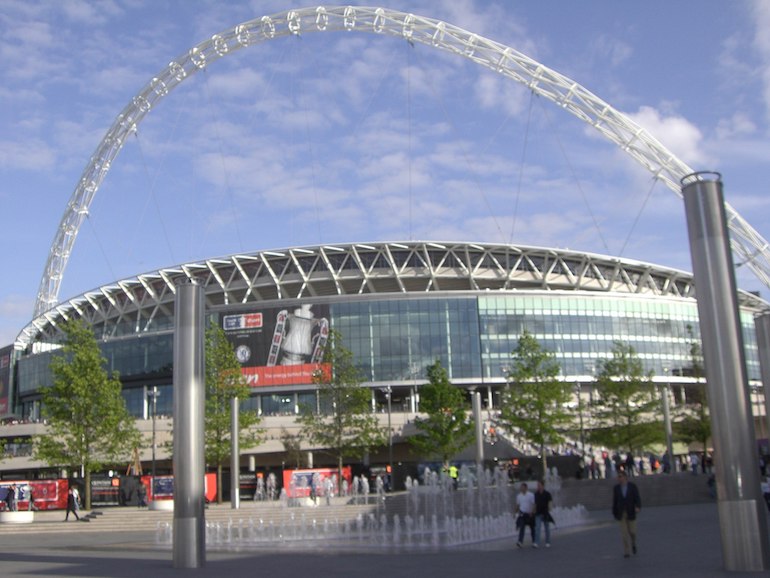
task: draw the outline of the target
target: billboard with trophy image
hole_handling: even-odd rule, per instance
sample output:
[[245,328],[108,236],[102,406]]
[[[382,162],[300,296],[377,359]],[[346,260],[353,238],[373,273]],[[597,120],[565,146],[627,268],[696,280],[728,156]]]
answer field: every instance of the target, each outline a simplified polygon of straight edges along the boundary
[[272,308],[234,314],[222,315],[222,327],[233,346],[244,376],[251,387],[260,387],[276,385],[301,385],[312,384],[314,375],[319,371],[329,371],[321,364],[329,335],[329,305],[301,304],[291,308]]

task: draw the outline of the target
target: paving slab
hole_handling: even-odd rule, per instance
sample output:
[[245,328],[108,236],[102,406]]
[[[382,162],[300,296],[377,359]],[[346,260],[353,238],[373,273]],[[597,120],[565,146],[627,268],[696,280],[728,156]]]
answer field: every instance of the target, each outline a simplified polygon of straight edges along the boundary
[[593,512],[587,525],[553,532],[551,548],[533,549],[527,540],[523,549],[516,548],[513,540],[501,540],[445,551],[424,550],[403,552],[374,548],[365,552],[345,551],[324,546],[306,550],[276,547],[244,551],[207,551],[206,566],[195,569],[173,569],[171,550],[156,545],[154,533],[140,532],[97,533],[81,531],[81,524],[62,524],[62,532],[33,534],[5,534],[0,555],[0,575],[10,578],[31,578],[44,576],[117,578],[210,577],[264,576],[269,577],[327,575],[338,577],[374,578],[440,578],[487,576],[601,577],[606,576],[746,576],[752,573],[731,573],[723,569],[716,504],[693,505],[650,508],[643,510],[638,522],[638,556],[624,559],[619,529],[607,512]]

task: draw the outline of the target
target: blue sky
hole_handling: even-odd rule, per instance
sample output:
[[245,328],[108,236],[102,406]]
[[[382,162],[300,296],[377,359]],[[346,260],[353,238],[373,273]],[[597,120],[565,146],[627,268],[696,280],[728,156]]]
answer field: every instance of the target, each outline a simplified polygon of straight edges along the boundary
[[[334,32],[275,40],[228,55],[180,86],[149,114],[117,159],[90,209],[67,269],[59,298],[68,298],[110,282],[161,267],[238,252],[324,243],[411,239],[502,242],[567,248],[626,257],[691,270],[682,203],[673,193],[584,124],[520,86],[459,57],[385,36]],[[380,5],[439,19],[509,45],[572,78],[641,124],[691,167],[722,172],[727,200],[766,238],[770,237],[770,138],[770,2],[744,0],[488,2],[390,1]],[[274,1],[228,2],[180,0],[48,1],[0,0],[0,242],[3,247],[3,282],[0,286],[0,345],[9,343],[30,319],[42,271],[60,218],[85,165],[118,113],[150,79],[176,57],[217,32],[253,18],[307,5]],[[740,286],[770,294],[744,269],[738,269]]]

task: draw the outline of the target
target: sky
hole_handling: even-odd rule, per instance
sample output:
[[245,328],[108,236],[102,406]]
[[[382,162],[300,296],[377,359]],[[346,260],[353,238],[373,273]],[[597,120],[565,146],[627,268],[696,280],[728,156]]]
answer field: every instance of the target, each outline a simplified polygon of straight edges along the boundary
[[[333,243],[422,240],[491,242],[566,248],[638,260],[689,271],[691,266],[682,201],[616,147],[579,120],[521,86],[456,55],[394,37],[357,32],[324,32],[277,39],[231,53],[182,83],[146,116],[113,164],[79,233],[58,297],[66,299],[115,281],[176,264],[244,252]],[[392,1],[378,5],[441,20],[510,46],[574,80],[643,126],[690,167],[722,173],[726,199],[767,239],[770,235],[770,4],[762,0],[539,1]],[[138,91],[173,60],[216,33],[248,20],[306,6],[282,1],[148,0],[0,0],[0,245],[4,248],[0,304],[0,345],[10,344],[31,318],[40,280],[58,223],[86,165],[115,118]],[[770,295],[745,267],[737,268],[739,286]]]

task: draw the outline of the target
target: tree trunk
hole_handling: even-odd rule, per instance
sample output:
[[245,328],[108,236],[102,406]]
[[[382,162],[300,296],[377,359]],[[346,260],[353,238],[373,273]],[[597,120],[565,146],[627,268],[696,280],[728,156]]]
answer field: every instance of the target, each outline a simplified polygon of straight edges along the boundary
[[337,484],[338,482],[337,494],[338,496],[342,495],[342,479],[343,463],[343,459],[342,455],[338,455],[338,475]]
[[86,467],[84,470],[84,481],[85,485],[84,490],[84,509],[90,512],[91,508],[91,473],[90,468]]
[[222,491],[222,465],[221,463],[217,465],[217,504],[223,504]]
[[544,444],[541,444],[541,449],[540,447],[541,452],[542,466],[542,476],[543,480],[545,479],[548,473],[547,457],[546,455],[545,448]]

